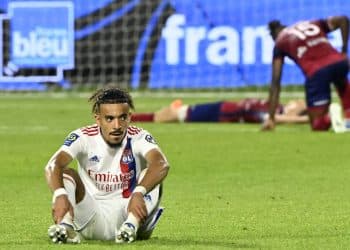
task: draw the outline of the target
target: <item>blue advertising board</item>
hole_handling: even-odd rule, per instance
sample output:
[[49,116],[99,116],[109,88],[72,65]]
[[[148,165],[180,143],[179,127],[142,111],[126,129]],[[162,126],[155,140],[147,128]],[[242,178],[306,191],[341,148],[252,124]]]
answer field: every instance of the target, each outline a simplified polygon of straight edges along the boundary
[[[31,82],[35,81],[40,82],[59,82],[63,80],[63,70],[74,68],[74,11],[72,2],[46,1],[16,1],[8,3],[8,10],[7,14],[0,15],[0,22],[8,21],[9,25],[8,36],[8,41],[0,39],[0,48],[8,48],[8,51],[0,50],[0,58],[4,58],[0,62],[0,81],[13,82]],[[22,75],[20,71],[30,70],[33,72],[50,68],[51,74],[29,75]],[[0,30],[1,38],[3,36],[4,31]]]
[[[270,68],[272,55],[273,43],[266,26],[270,20],[277,19],[288,25],[300,20],[321,18],[333,15],[350,13],[350,1],[344,1],[290,0],[216,1],[218,0],[182,1],[171,0],[176,11],[166,22],[154,56],[151,70],[149,88],[165,88],[169,85],[178,88],[193,87],[191,88],[235,87],[254,85],[265,85],[269,83],[271,72]],[[302,84],[304,80],[301,72],[292,61],[286,60],[282,82],[286,84]],[[331,43],[337,47],[341,46],[340,32],[335,32],[330,35]],[[134,78],[133,84],[136,88],[139,82]]]
[[[350,11],[350,1],[338,0],[255,0],[245,1],[223,0],[101,0],[53,0],[1,0],[0,5],[0,40],[0,82],[68,82],[82,84],[87,82],[92,83],[122,82],[133,88],[229,88],[270,84],[273,42],[267,29],[267,24],[270,20],[277,19],[287,25],[301,20],[322,18],[333,15],[347,15]],[[301,70],[290,60],[286,60],[282,84],[302,84],[304,80]],[[330,42],[339,49],[342,44],[339,31],[330,34]],[[107,36],[110,40],[102,41]]]

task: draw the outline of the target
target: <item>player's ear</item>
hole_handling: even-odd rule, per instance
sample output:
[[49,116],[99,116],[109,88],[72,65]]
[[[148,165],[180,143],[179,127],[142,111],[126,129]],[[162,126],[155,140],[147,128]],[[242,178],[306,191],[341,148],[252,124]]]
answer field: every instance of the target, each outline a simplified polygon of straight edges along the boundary
[[96,113],[95,112],[94,116],[96,123],[96,124],[100,126],[100,115]]

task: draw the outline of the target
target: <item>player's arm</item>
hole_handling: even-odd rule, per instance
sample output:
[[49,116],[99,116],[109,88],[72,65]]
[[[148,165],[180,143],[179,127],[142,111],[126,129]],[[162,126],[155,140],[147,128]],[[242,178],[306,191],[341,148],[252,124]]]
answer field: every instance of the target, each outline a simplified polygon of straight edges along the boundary
[[269,100],[268,98],[269,106],[269,116],[266,120],[263,125],[262,130],[271,130],[274,128],[275,124],[275,115],[277,107],[279,102],[280,86],[282,71],[284,61],[283,57],[276,57],[273,59],[272,66],[272,79],[269,92]]
[[73,159],[69,154],[63,151],[60,151],[52,157],[49,162],[45,170],[45,176],[49,187],[54,194],[53,202],[52,207],[52,213],[55,223],[60,223],[64,216],[69,211],[73,218],[73,209],[68,199],[67,194],[61,191],[64,191],[63,176],[63,171],[69,164]]
[[169,169],[169,165],[164,155],[160,150],[156,149],[152,149],[146,154],[145,158],[147,162],[148,166],[147,171],[144,177],[140,183],[138,184],[146,188],[147,192],[151,190],[157,185],[161,183],[164,180],[168,173]]
[[[143,198],[144,194],[152,190],[155,186],[159,184],[164,180],[168,173],[169,169],[169,165],[163,153],[159,149],[155,148],[150,150],[145,156],[145,161],[146,159],[148,165],[146,173],[142,180],[135,189],[129,204],[128,208],[129,212],[131,212],[137,217],[142,220],[146,219],[147,213]],[[136,191],[140,189],[140,192]]]
[[45,169],[45,174],[48,185],[52,192],[59,188],[63,188],[64,187],[63,182],[63,171],[72,161],[73,160],[71,156],[67,153],[63,151],[59,151],[50,161]]
[[338,29],[340,29],[342,38],[342,44],[343,44],[341,52],[345,54],[347,53],[348,46],[349,32],[349,18],[346,16],[331,16],[333,17],[329,17],[327,20],[328,25],[331,31]]

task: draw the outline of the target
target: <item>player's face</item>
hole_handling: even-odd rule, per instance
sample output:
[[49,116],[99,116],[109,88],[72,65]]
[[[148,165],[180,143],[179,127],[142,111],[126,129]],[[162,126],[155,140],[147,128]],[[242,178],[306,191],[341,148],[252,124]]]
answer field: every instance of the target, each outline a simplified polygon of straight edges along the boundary
[[108,144],[112,146],[120,144],[125,136],[130,122],[130,106],[126,103],[122,103],[118,104],[100,104],[100,112],[97,114],[95,114],[96,123],[100,126],[101,132],[104,139]]

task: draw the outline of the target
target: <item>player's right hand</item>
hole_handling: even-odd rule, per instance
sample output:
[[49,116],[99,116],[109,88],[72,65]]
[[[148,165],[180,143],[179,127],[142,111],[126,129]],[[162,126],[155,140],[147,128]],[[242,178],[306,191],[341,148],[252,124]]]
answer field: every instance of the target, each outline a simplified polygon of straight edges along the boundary
[[73,211],[73,208],[71,204],[68,199],[68,196],[66,195],[62,195],[58,196],[52,206],[52,213],[53,219],[56,224],[59,224],[62,220],[68,211],[73,219],[74,216]]

